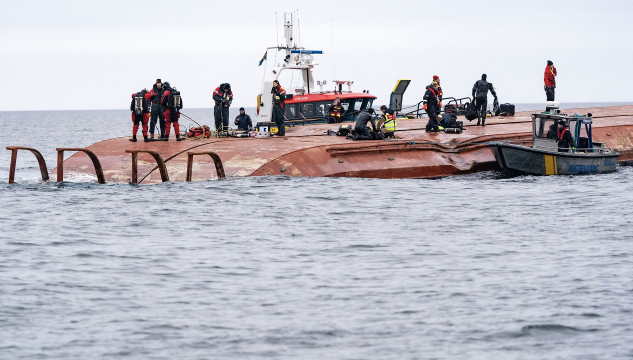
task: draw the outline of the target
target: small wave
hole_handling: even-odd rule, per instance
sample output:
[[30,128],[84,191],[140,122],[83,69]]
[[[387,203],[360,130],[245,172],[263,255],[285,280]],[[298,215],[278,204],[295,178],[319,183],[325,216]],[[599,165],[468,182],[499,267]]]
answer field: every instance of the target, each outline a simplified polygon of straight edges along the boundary
[[348,248],[373,248],[386,247],[383,245],[368,245],[358,244],[356,245],[349,245]]
[[573,327],[566,326],[555,324],[546,324],[542,325],[531,325],[525,326],[521,329],[521,333],[537,338],[544,339],[555,339],[563,337],[568,337],[575,336],[583,332],[592,331],[595,330],[583,330]]

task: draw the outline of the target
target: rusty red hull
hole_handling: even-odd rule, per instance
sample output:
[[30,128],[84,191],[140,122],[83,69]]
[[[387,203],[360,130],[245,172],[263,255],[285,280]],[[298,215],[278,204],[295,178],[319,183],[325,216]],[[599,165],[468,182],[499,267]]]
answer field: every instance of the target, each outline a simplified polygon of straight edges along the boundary
[[[399,120],[398,141],[353,141],[337,136],[327,136],[327,130],[338,130],[338,124],[325,124],[298,126],[288,130],[283,138],[218,138],[176,142],[174,138],[167,142],[131,143],[128,137],[109,139],[87,147],[100,159],[106,181],[113,183],[129,183],[132,179],[132,156],[125,150],[150,150],[158,152],[165,161],[170,181],[186,181],[188,152],[214,151],[221,159],[227,177],[278,175],[323,177],[328,176],[382,178],[421,178],[463,174],[494,169],[496,165],[493,153],[486,146],[486,142],[509,140],[531,143],[531,112],[522,112],[513,117],[488,119],[486,127],[478,127],[468,123],[463,134],[428,133],[424,131],[427,119]],[[567,113],[594,113],[593,141],[602,142],[621,152],[621,161],[633,161],[633,106],[612,107],[566,110]],[[151,154],[138,153],[138,183],[145,184],[161,182],[161,175]],[[64,161],[64,171],[68,179],[73,174],[95,174],[91,159],[83,153],[78,153]],[[209,157],[195,157],[192,168],[192,181],[215,179],[216,175],[215,165]]]

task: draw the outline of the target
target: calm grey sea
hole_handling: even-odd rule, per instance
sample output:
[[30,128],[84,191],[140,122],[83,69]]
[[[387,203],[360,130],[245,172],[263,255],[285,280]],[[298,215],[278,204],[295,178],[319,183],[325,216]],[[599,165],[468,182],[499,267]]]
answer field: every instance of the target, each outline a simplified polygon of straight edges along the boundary
[[[145,186],[39,182],[37,164],[30,154],[20,153],[15,185],[8,185],[9,145],[29,145],[42,150],[50,167],[55,166],[55,147],[83,147],[110,137],[129,135],[131,123],[128,111],[0,112],[0,264],[0,359],[581,359],[629,359],[633,357],[633,198],[632,167],[620,167],[616,173],[592,176],[507,178],[495,172],[431,180],[377,180],[373,179],[262,177],[191,183],[169,183]],[[211,125],[211,109],[182,110],[201,122]],[[517,110],[537,108],[524,103]]]

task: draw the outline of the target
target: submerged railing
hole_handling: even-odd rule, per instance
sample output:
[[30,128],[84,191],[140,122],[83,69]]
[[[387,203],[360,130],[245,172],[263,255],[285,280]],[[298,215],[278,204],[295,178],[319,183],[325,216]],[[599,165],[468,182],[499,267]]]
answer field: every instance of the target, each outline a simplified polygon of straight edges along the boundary
[[226,177],[225,174],[222,162],[219,156],[215,152],[207,151],[205,152],[188,152],[187,171],[186,177],[186,181],[188,182],[192,181],[193,161],[193,157],[197,155],[209,155],[213,159],[218,179],[222,179]]
[[138,153],[147,153],[153,156],[158,166],[161,176],[162,182],[170,182],[169,177],[164,160],[162,158],[157,152],[148,150],[126,150],[126,153],[132,153],[132,183],[137,185],[138,181]]
[[99,184],[105,184],[105,181],[102,168],[99,160],[97,156],[91,151],[87,149],[83,148],[57,148],[56,151],[58,152],[57,161],[57,182],[62,182],[64,169],[63,170],[64,154],[65,151],[71,151],[82,152],[86,154],[91,160],[94,166],[98,181]]
[[16,146],[7,146],[6,149],[12,151],[10,167],[9,178],[9,183],[15,183],[14,179],[15,175],[17,156],[18,150],[25,150],[29,151],[34,154],[38,161],[41,173],[42,180],[45,181],[49,180],[49,177],[46,163],[41,153],[37,150],[33,148],[28,147]]

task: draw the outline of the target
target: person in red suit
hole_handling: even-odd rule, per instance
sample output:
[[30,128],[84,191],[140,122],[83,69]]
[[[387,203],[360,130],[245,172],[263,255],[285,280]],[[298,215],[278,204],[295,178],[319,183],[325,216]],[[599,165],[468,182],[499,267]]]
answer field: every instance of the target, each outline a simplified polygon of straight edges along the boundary
[[555,101],[555,91],[556,83],[555,78],[557,75],[557,70],[554,66],[553,62],[548,59],[544,74],[544,86],[547,98],[547,101]]
[[148,102],[149,98],[149,94],[146,89],[142,91],[132,94],[132,100],[130,108],[132,118],[133,126],[133,135],[130,141],[135,142],[137,141],[137,135],[138,129],[140,124],[142,124],[142,133],[146,143],[148,140],[147,132],[148,134],[149,110]]

